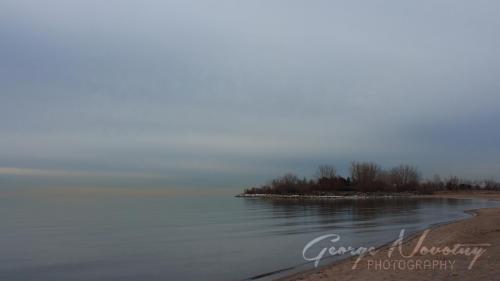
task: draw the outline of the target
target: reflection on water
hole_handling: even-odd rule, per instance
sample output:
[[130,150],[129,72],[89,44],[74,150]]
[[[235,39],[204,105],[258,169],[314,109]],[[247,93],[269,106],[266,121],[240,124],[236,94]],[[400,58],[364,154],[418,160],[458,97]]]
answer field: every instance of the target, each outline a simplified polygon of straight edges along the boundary
[[431,199],[405,199],[401,198],[345,200],[310,200],[246,199],[229,196],[184,195],[168,196],[156,196],[157,192],[141,192],[141,196],[115,195],[111,193],[93,193],[89,196],[65,194],[61,196],[29,196],[12,194],[0,197],[0,249],[0,280],[38,280],[42,281],[81,280],[241,280],[264,273],[300,265],[295,270],[311,268],[311,264],[303,265],[302,250],[306,243],[321,235],[333,233],[341,235],[341,242],[351,246],[376,245],[395,239],[402,228],[412,231],[424,228],[432,224],[466,217],[462,210],[492,206],[497,203],[477,200]]
[[[280,232],[275,234],[293,234],[303,232],[311,232],[331,229],[350,228],[363,228],[378,227],[389,224],[397,225],[407,223],[418,224],[432,215],[421,208],[432,208],[433,212],[443,209],[448,210],[456,206],[467,206],[467,200],[448,199],[440,198],[432,199],[402,198],[352,199],[318,200],[310,199],[306,200],[260,199],[244,199],[245,206],[251,210],[266,210],[275,223]],[[261,213],[253,212],[257,219],[262,219]]]

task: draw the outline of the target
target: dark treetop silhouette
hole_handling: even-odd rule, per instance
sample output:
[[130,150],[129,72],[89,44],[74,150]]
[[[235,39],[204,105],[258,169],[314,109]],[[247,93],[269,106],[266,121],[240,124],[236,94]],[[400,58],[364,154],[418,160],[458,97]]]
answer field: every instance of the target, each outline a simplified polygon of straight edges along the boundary
[[350,176],[345,177],[338,175],[334,166],[328,165],[322,165],[318,167],[315,179],[309,179],[306,178],[300,179],[296,174],[288,173],[278,178],[272,180],[267,184],[257,187],[245,189],[244,195],[267,194],[290,195],[318,195],[364,193],[410,193],[429,194],[435,191],[450,190],[471,190],[475,189],[494,190],[500,190],[500,184],[492,180],[477,181],[473,181],[461,179],[455,176],[451,176],[443,181],[439,175],[435,175],[432,180],[426,180],[422,181],[420,172],[416,166],[404,164],[388,169],[382,169],[380,165],[372,162],[352,162],[350,168]]

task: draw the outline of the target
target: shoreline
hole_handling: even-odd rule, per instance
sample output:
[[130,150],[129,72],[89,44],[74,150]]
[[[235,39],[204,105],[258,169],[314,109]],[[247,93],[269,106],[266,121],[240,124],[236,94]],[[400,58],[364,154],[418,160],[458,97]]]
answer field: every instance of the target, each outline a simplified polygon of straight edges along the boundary
[[260,194],[251,194],[241,193],[234,196],[234,197],[239,198],[271,199],[367,199],[390,198],[439,198],[462,199],[481,199],[500,200],[500,198],[494,198],[495,196],[500,195],[500,191],[484,190],[473,190],[469,191],[440,191],[429,194],[409,192],[375,192],[371,193],[355,192],[341,192],[333,194],[318,195],[290,194],[274,194],[270,193]]
[[[466,218],[435,224],[428,227],[429,233],[425,242],[430,247],[444,247],[460,243],[468,243],[472,240],[479,241],[483,240],[495,247],[487,250],[483,257],[479,258],[475,267],[470,270],[464,265],[466,258],[453,258],[454,262],[460,262],[461,266],[449,271],[423,270],[419,271],[411,270],[375,270],[375,266],[370,268],[370,261],[389,260],[387,255],[393,241],[376,247],[377,254],[372,257],[367,261],[367,256],[362,260],[356,269],[351,269],[357,257],[351,256],[311,269],[281,277],[272,280],[279,281],[313,281],[348,280],[353,281],[369,279],[373,281],[392,280],[455,280],[459,278],[463,280],[494,280],[493,276],[500,274],[500,269],[496,269],[496,265],[500,260],[500,207],[469,210],[463,212],[472,215]],[[412,195],[403,197],[430,198],[477,199],[500,201],[500,192],[488,191],[468,191],[466,192],[441,192],[430,195]],[[421,230],[405,235],[402,245],[409,248],[415,247],[425,230]],[[446,261],[453,261],[447,256],[441,255],[435,257],[435,260]],[[485,237],[489,233],[496,233],[498,237]],[[414,259],[422,261],[424,257],[416,255]],[[478,275],[486,277],[478,279]],[[460,242],[459,237],[465,240]],[[478,229],[482,229],[478,234]],[[447,245],[442,245],[445,241]]]
[[329,195],[311,195],[289,194],[291,195],[283,194],[239,194],[234,197],[241,198],[245,198],[268,199],[328,199],[366,199],[389,198],[422,198],[428,196],[433,196],[430,194],[402,193],[372,193],[374,194],[366,193],[357,193],[353,194],[349,194],[337,195],[333,194]]

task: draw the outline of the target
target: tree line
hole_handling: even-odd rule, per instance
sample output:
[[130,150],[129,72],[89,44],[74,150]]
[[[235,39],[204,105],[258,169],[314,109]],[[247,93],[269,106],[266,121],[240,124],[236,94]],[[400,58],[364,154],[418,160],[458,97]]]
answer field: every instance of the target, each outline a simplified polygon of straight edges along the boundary
[[406,164],[402,164],[389,169],[384,169],[378,164],[371,162],[352,162],[350,168],[350,175],[346,177],[338,175],[335,167],[331,165],[319,165],[314,179],[300,178],[295,174],[289,173],[272,180],[268,183],[259,187],[253,187],[245,190],[244,194],[280,194],[321,195],[330,194],[338,192],[361,192],[365,193],[378,192],[406,192],[428,194],[438,191],[449,190],[500,190],[500,184],[492,180],[478,181],[472,181],[459,178],[455,176],[451,176],[443,180],[439,175],[435,175],[432,179],[423,180],[419,169],[415,166]]

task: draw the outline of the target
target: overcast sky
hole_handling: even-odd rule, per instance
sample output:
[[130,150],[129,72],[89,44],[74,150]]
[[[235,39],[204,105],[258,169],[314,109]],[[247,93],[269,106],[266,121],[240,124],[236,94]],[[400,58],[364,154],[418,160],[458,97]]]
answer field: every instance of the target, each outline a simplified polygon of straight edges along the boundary
[[261,183],[286,171],[310,177],[318,164],[335,164],[341,173],[347,174],[350,161],[375,161],[386,167],[404,162],[418,165],[425,176],[454,174],[475,179],[500,177],[500,1],[438,1],[341,1],[205,0],[201,1],[61,0],[0,0],[0,185],[93,185],[223,186],[240,187]]

